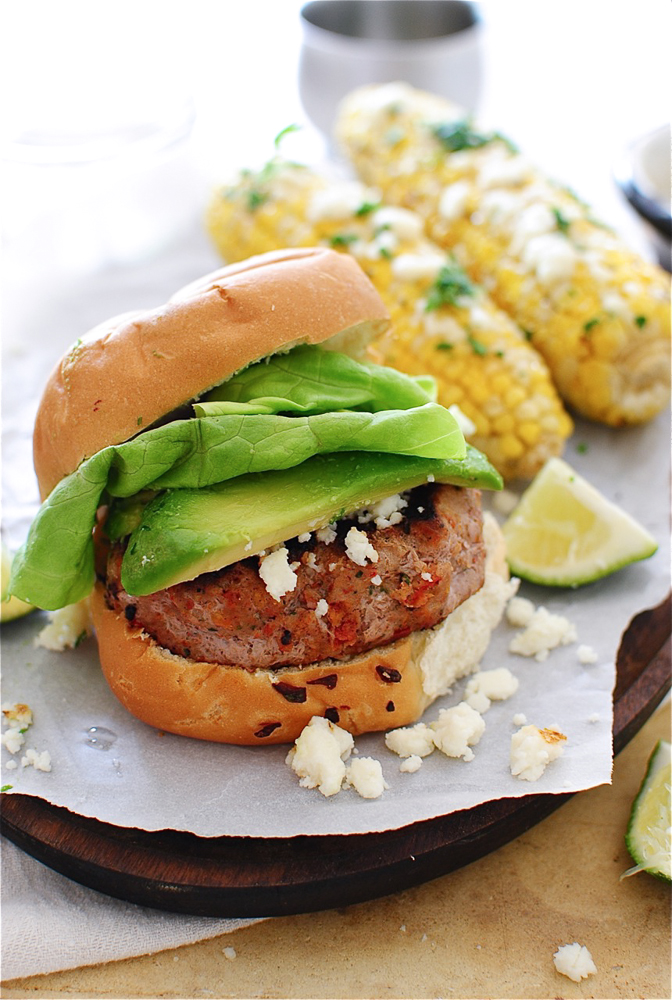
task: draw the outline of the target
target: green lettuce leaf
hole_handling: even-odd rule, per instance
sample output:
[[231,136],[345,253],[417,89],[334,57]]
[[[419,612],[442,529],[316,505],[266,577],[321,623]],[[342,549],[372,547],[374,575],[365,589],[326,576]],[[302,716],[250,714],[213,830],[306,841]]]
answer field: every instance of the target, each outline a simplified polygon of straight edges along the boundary
[[249,366],[209,393],[193,407],[197,416],[210,416],[228,413],[293,413],[312,414],[354,409],[375,412],[382,410],[413,408],[436,400],[436,384],[430,376],[415,378],[387,367],[359,362],[343,354],[312,345],[301,345],[284,354],[277,354]]
[[433,459],[462,459],[466,452],[465,440],[454,418],[446,409],[432,402],[411,409],[370,412],[344,411],[297,417],[274,415],[233,415],[176,421],[149,431],[128,442],[101,450],[58,484],[39,510],[31,526],[26,543],[15,557],[10,584],[11,593],[34,605],[51,611],[80,600],[90,592],[94,581],[93,531],[99,506],[111,497],[130,497],[145,489],[202,488],[248,473],[291,468],[318,454],[351,451],[390,453]]

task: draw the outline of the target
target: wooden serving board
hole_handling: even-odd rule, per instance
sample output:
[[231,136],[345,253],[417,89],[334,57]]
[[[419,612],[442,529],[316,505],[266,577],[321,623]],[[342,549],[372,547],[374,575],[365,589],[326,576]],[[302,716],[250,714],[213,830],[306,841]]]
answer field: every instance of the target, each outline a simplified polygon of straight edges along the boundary
[[[560,806],[570,795],[538,795],[487,802],[477,807],[387,832],[344,836],[304,836],[277,839],[229,837],[207,838],[170,830],[153,832],[117,827],[71,813],[33,796],[16,794],[2,797],[1,832],[21,848],[49,867],[90,888],[136,904],[193,915],[246,917],[283,915],[334,908],[386,895],[430,880],[476,860],[524,832]],[[614,749],[617,754],[645,722],[670,688],[671,660],[671,597],[662,604],[635,617],[624,634],[617,657],[617,680],[614,696]]]

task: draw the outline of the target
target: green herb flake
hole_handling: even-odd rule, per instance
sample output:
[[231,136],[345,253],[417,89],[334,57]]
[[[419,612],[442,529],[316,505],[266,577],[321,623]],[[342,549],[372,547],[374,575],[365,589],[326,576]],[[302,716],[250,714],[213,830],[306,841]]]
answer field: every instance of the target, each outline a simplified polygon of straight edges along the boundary
[[583,329],[585,333],[589,334],[592,330],[600,321],[600,317],[593,317],[584,323]]
[[576,447],[577,453],[581,454],[585,454],[588,452],[589,448],[588,444],[585,442],[579,442]]
[[379,207],[380,203],[378,202],[371,202],[365,201],[356,209],[354,213],[356,217],[363,217],[369,214],[374,211]]
[[136,421],[136,425],[139,426],[141,426],[143,422],[143,417],[141,416],[139,416]]
[[432,311],[444,305],[457,305],[460,297],[473,295],[477,289],[463,270],[456,263],[452,262],[442,268],[428,295],[425,311]]
[[250,212],[254,212],[263,204],[268,200],[269,196],[257,188],[253,188],[247,195],[247,207]]
[[557,229],[564,234],[568,233],[570,225],[570,221],[563,214],[560,209],[556,207],[552,207],[552,212],[555,218]]
[[518,151],[514,144],[499,132],[482,133],[474,130],[469,119],[463,119],[455,121],[442,123],[431,127],[433,135],[437,138],[448,152],[455,152],[466,149],[476,149],[495,141],[501,141],[514,153]]
[[642,315],[638,315],[640,316],[635,317],[635,323],[638,328],[643,328],[647,321],[647,317]]
[[479,356],[485,356],[487,353],[487,347],[472,334],[468,334],[467,340],[474,353]]
[[530,343],[533,339],[534,333],[532,330],[521,328],[526,341]]
[[392,259],[392,254],[388,247],[380,247],[379,252],[379,256],[384,259],[388,260]]
[[329,240],[331,247],[335,248],[340,247],[346,247],[360,239],[357,234],[349,233],[337,233],[332,235]]
[[86,629],[83,629],[80,633],[75,640],[74,644],[74,648],[78,648],[82,641],[87,637],[88,633]]
[[9,784],[5,784],[0,788],[0,792],[6,792],[13,788],[13,785]]
[[280,131],[274,138],[274,146],[276,150],[278,150],[283,140],[287,135],[301,130],[301,126],[295,123],[287,126]]
[[445,341],[441,341],[434,346],[436,350],[444,351],[448,351],[452,350],[454,346],[452,343]]

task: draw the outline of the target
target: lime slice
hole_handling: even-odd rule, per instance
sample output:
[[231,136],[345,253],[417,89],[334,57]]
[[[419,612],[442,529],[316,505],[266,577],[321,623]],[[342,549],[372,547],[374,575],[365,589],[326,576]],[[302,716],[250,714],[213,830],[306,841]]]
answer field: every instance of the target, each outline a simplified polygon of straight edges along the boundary
[[509,565],[512,573],[520,578],[545,585],[574,587],[599,579],[631,563],[651,556],[657,549],[657,543],[649,533],[628,514],[610,501],[561,459],[552,458],[544,466],[527,489],[503,527]]
[[669,742],[661,740],[656,745],[648,763],[647,771],[633,806],[625,838],[627,847],[636,865],[624,873],[623,878],[644,870],[668,882],[672,880],[672,858],[671,829],[672,825],[671,802],[672,767],[671,746]]
[[1,585],[0,604],[0,622],[6,622],[23,616],[34,610],[33,606],[24,602],[17,598],[8,594],[8,589],[13,556],[2,542],[1,550],[0,581]]

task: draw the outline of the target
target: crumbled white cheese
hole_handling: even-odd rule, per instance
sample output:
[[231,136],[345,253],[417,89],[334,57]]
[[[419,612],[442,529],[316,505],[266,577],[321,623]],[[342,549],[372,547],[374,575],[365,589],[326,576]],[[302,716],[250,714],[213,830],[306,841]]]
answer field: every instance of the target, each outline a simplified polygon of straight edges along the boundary
[[33,721],[33,713],[29,706],[21,703],[12,704],[6,703],[2,707],[2,712],[5,718],[8,723],[15,723],[20,727],[30,726]]
[[375,211],[371,218],[374,231],[384,227],[390,230],[399,240],[416,242],[423,235],[424,225],[421,216],[410,210],[394,206],[385,206]]
[[286,758],[286,762],[299,777],[301,787],[316,788],[327,797],[338,793],[341,789],[346,773],[345,761],[351,754],[354,744],[351,734],[322,717],[314,716],[302,731]]
[[423,580],[428,582],[432,582],[433,581],[433,577],[431,573],[427,572],[422,572],[420,575]]
[[557,971],[577,983],[598,971],[590,952],[586,947],[576,942],[559,947],[553,957],[554,964]]
[[610,313],[627,322],[632,321],[632,309],[623,297],[614,291],[606,291],[602,297],[602,306],[605,312]]
[[17,769],[18,766],[16,761],[12,759],[7,762],[5,766],[7,770],[12,770]]
[[402,761],[399,767],[399,771],[405,773],[413,773],[420,769],[422,765],[422,757],[416,754],[413,754],[403,760]]
[[353,181],[330,185],[314,193],[307,207],[307,216],[310,222],[327,221],[336,221],[350,219],[364,203],[379,201],[379,195],[367,188],[359,182]]
[[527,721],[527,718],[524,713],[517,713],[512,720],[513,724],[520,727],[526,725]]
[[557,226],[557,220],[550,207],[543,203],[535,202],[526,207],[516,220],[510,249],[515,254],[520,254],[529,240],[534,237],[553,232]]
[[316,557],[314,552],[308,552],[305,556],[305,565],[312,569],[317,569],[318,567]]
[[288,551],[286,547],[282,546],[261,558],[258,573],[264,583],[267,591],[274,600],[279,601],[285,594],[295,590],[297,583],[297,575],[288,561]]
[[432,753],[436,746],[432,729],[426,723],[419,723],[410,727],[404,727],[392,730],[385,734],[385,743],[388,748],[402,758],[408,758],[412,756],[424,757]]
[[480,714],[463,701],[456,706],[440,710],[438,718],[429,725],[434,734],[434,741],[438,749],[448,756],[452,757],[461,758],[465,761],[471,761],[475,757],[471,747],[478,744],[485,729],[485,723]]
[[305,532],[299,535],[298,535],[297,539],[299,543],[308,543],[311,538],[311,532]]
[[519,680],[506,668],[497,668],[485,671],[480,671],[473,675],[467,683],[464,701],[477,711],[482,713],[488,710],[492,701],[499,701],[508,699],[518,690]]
[[378,562],[378,553],[370,542],[366,533],[352,526],[349,530],[345,538],[345,543],[346,555],[357,565],[362,566],[366,565],[367,560],[373,563]]
[[523,264],[533,271],[541,284],[548,287],[570,278],[574,272],[578,257],[576,250],[565,236],[557,233],[548,233],[534,237],[527,242],[522,252],[521,257]]
[[510,757],[510,767],[512,775],[522,780],[535,781],[539,779],[550,762],[556,759],[563,753],[566,736],[554,728],[540,729],[533,725],[525,725],[511,736]]
[[534,615],[535,609],[533,602],[526,598],[515,596],[508,602],[506,609],[506,618],[508,623],[515,627],[524,627],[528,625]]
[[337,567],[337,563],[333,562],[328,564],[328,568],[329,572],[333,572],[336,568]]
[[74,648],[88,635],[93,633],[87,604],[83,601],[49,613],[50,621],[38,634],[34,640],[35,646],[42,647],[52,651],[63,651],[69,648]]
[[36,770],[47,772],[51,772],[51,759],[48,751],[39,752],[35,749],[29,748],[21,760],[22,767],[31,766]]
[[356,757],[346,769],[346,783],[355,789],[360,796],[371,799],[380,797],[385,789],[389,787],[383,776],[382,767],[379,761],[370,757]]
[[222,952],[227,959],[233,961],[237,956],[236,949],[230,946],[226,946],[228,947],[223,948]]
[[371,583],[376,586],[380,586],[382,584],[382,580],[381,575],[377,574],[371,578]]
[[384,529],[400,522],[403,518],[402,511],[408,506],[408,500],[400,494],[395,494],[381,500],[367,508],[362,508],[355,512],[358,522],[364,524],[373,520],[378,529]]
[[588,718],[588,722],[592,724],[599,722],[601,717],[600,717],[599,713],[592,713],[590,717]]
[[497,187],[510,187],[519,185],[529,176],[531,168],[528,160],[519,154],[511,155],[499,149],[493,151],[492,155],[486,158],[478,174],[478,186],[484,190]]
[[551,650],[561,645],[566,645],[576,641],[577,637],[575,626],[565,617],[551,613],[544,607],[540,605],[534,612],[523,631],[517,634],[510,642],[509,651],[524,656],[533,657],[539,662],[543,662],[548,656]]
[[391,262],[392,271],[395,277],[402,281],[413,283],[423,280],[435,281],[442,268],[446,266],[446,256],[438,253],[402,253]]
[[327,525],[316,532],[317,539],[324,544],[329,545],[336,539],[337,533],[333,525]]
[[7,749],[10,754],[14,754],[18,752],[21,747],[25,742],[25,737],[19,727],[11,727],[3,733],[0,739],[0,743]]
[[588,665],[597,662],[598,658],[598,654],[593,648],[588,645],[582,644],[577,648],[577,655],[579,662],[583,665]]
[[464,181],[459,181],[448,185],[443,190],[440,197],[438,205],[438,213],[440,217],[450,222],[454,221],[463,215],[466,209],[470,192],[470,185]]
[[317,603],[315,610],[315,614],[317,618],[323,617],[328,614],[329,607],[328,602],[324,599],[320,599]]

